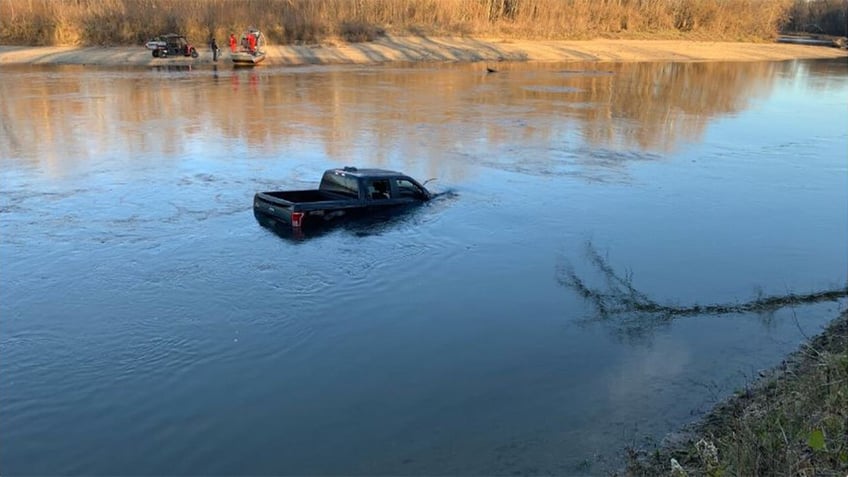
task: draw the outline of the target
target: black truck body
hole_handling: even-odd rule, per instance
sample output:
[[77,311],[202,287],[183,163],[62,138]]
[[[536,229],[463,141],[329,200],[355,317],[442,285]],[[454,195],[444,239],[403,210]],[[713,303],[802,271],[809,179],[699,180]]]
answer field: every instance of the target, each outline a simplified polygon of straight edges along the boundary
[[383,211],[426,202],[433,196],[422,184],[406,175],[398,172],[380,169],[359,169],[352,167],[325,170],[318,189],[283,191],[256,192],[253,203],[254,213],[290,225],[293,230],[320,226],[343,219],[379,214]]

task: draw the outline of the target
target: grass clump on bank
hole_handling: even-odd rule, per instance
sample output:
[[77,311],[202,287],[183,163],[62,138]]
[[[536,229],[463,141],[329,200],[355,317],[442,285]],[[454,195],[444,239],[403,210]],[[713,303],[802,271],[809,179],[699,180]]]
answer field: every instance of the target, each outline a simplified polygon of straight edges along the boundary
[[320,42],[325,40],[368,41],[382,34],[456,35],[532,39],[583,39],[601,37],[634,38],[686,38],[710,40],[761,40],[773,38],[789,21],[792,0],[353,0],[26,0],[0,0],[0,43],[31,45],[105,45],[138,44],[160,33],[181,32],[198,43],[212,36],[223,39],[231,32],[238,32],[250,25],[263,29],[271,43],[283,44]]
[[680,444],[651,452],[633,451],[627,469],[627,475],[723,476],[728,475],[791,475],[848,476],[848,309],[820,335],[810,341],[788,359],[774,376],[765,378],[752,389],[745,390],[718,407],[695,429],[693,435]]

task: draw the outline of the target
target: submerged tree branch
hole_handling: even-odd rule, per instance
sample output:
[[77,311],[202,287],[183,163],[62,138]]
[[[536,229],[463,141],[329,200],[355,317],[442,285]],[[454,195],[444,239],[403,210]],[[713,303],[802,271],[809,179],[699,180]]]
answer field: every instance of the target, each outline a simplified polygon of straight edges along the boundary
[[593,304],[602,318],[607,318],[617,314],[640,313],[661,316],[667,319],[697,315],[711,315],[752,312],[767,313],[789,306],[839,300],[848,297],[848,286],[804,294],[789,293],[781,295],[761,296],[746,302],[706,304],[678,305],[659,303],[634,287],[631,273],[619,274],[610,265],[607,259],[600,254],[591,243],[587,243],[586,250],[590,262],[604,278],[606,283],[605,289],[591,287],[578,275],[570,264],[559,266],[557,272],[557,279],[560,284],[572,289]]

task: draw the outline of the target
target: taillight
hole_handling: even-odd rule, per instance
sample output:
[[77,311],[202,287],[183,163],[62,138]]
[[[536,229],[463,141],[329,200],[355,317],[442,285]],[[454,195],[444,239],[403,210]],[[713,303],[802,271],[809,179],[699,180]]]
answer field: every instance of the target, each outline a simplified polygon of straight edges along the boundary
[[291,217],[292,227],[298,228],[302,226],[302,224],[304,213],[302,212],[292,212]]

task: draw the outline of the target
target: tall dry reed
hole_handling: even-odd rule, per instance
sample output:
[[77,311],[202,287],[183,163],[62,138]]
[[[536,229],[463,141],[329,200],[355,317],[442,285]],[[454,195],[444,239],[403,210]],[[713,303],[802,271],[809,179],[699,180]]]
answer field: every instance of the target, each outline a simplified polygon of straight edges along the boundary
[[221,38],[252,25],[264,30],[270,42],[280,44],[323,41],[335,38],[350,41],[370,40],[381,33],[433,35],[469,35],[485,37],[543,39],[582,39],[599,37],[684,38],[723,40],[752,40],[773,38],[789,18],[793,0],[0,0],[0,43],[39,45],[69,44],[73,45],[138,44],[152,36],[165,32],[176,31],[184,33],[196,42],[202,42],[211,35]]

